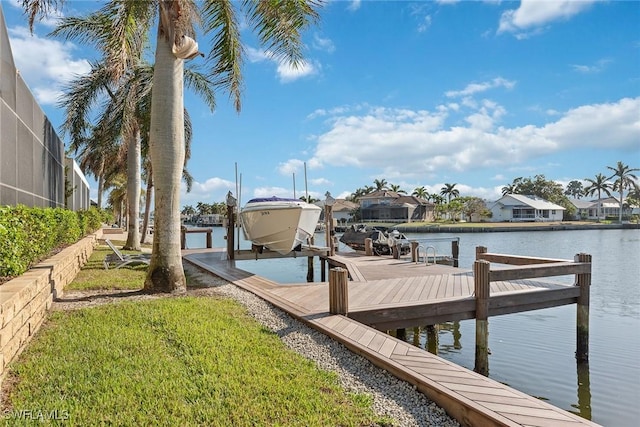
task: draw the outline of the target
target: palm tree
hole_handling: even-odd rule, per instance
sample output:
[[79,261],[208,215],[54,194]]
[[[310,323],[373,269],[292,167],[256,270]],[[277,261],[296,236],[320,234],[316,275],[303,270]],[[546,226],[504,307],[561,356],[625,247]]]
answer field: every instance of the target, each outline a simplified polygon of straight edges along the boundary
[[614,172],[608,179],[616,178],[613,184],[613,190],[619,192],[619,206],[620,204],[619,213],[619,222],[622,223],[623,197],[625,190],[637,187],[636,181],[638,180],[637,176],[632,172],[640,171],[640,168],[631,168],[620,161],[618,161],[615,167],[608,166],[606,167]]
[[[234,2],[230,0],[208,0],[197,4],[188,0],[163,0],[151,1],[123,0],[109,2],[103,9],[124,11],[117,16],[125,19],[109,22],[115,37],[100,39],[100,45],[117,68],[125,65],[129,59],[127,49],[118,50],[116,46],[124,47],[137,46],[129,37],[133,34],[148,34],[158,16],[151,108],[150,151],[155,190],[155,221],[153,251],[144,286],[147,291],[184,292],[186,287],[180,248],[180,183],[185,157],[183,97],[184,61],[199,55],[194,25],[203,22],[202,34],[213,36],[207,62],[214,85],[229,92],[236,110],[240,112],[242,85],[241,71],[244,55],[240,35],[239,15],[243,14],[246,19],[243,23],[257,32],[259,41],[275,59],[297,66],[302,62],[301,32],[319,19],[318,10],[320,2],[315,0],[301,2]],[[62,0],[22,0],[31,28],[35,20],[46,16],[60,6]]]
[[610,190],[612,189],[612,185],[608,182],[608,178],[599,173],[593,179],[587,178],[584,180],[591,184],[584,188],[584,194],[590,196],[597,193],[598,201],[597,222],[600,222],[601,212],[602,211],[601,204],[601,193],[605,193],[609,196],[611,196]]
[[379,180],[377,179],[374,180],[375,191],[379,191],[383,190],[388,189],[387,184],[388,184],[386,180],[383,178]]
[[412,193],[413,196],[423,199],[427,199],[428,201],[429,195],[425,187],[423,186],[420,187],[416,187]]
[[511,184],[506,185],[502,187],[502,196],[504,196],[510,194],[518,194],[520,193],[520,189],[523,179],[522,177],[517,177],[519,178],[515,178]]
[[455,189],[456,183],[453,184],[445,183],[443,187],[441,188],[440,195],[448,197],[447,198],[449,203],[451,202],[451,198],[454,197],[454,198],[459,196],[459,190]]
[[388,187],[390,191],[392,191],[398,193],[402,193],[406,194],[406,191],[400,188],[400,185],[394,184],[390,184]]

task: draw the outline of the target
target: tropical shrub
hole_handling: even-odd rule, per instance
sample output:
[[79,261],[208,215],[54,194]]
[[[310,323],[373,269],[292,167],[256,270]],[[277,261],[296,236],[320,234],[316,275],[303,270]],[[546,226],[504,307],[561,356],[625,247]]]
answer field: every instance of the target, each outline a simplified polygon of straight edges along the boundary
[[109,218],[100,210],[92,208],[87,211],[74,212],[66,209],[58,208],[30,208],[23,205],[15,206],[0,206],[0,277],[15,276],[22,274],[32,265],[45,257],[55,249],[75,243],[82,237],[99,229],[102,223]]

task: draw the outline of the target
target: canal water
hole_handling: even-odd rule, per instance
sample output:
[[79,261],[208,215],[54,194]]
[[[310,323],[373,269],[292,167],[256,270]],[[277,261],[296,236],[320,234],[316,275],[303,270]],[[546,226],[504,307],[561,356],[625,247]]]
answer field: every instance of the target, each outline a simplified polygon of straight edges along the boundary
[[[560,231],[412,234],[406,237],[418,239],[460,237],[460,268],[472,269],[476,246],[486,246],[489,252],[553,258],[571,259],[579,252],[592,254],[592,279],[590,309],[590,355],[588,364],[577,364],[574,356],[576,345],[576,304],[571,305],[489,318],[489,377],[605,426],[640,426],[640,230],[585,230],[581,231]],[[423,348],[436,348],[441,357],[473,370],[475,350],[475,324],[473,320],[440,324],[436,343],[427,343],[426,328],[419,328],[417,335],[407,329],[407,340]],[[282,283],[305,283],[307,272],[307,258],[237,261],[238,267]],[[434,241],[428,245],[435,246],[438,255],[450,255],[450,241]],[[204,247],[204,236],[188,235],[187,247]],[[223,228],[214,228],[214,246],[226,246]],[[316,234],[316,244],[324,245],[324,234]],[[241,239],[240,248],[247,248],[251,245]],[[316,263],[316,277],[321,269]],[[338,250],[349,250],[341,245]]]

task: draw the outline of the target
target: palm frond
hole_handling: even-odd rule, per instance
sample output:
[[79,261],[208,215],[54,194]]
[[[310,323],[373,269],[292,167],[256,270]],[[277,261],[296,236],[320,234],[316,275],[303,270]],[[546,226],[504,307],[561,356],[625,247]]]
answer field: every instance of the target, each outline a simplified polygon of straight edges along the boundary
[[242,70],[244,51],[240,40],[240,31],[237,16],[233,1],[225,0],[220,1],[210,0],[205,2],[202,11],[204,32],[213,34],[211,48],[207,60],[211,67],[211,78],[214,85],[228,92],[233,101],[236,111],[241,111],[241,94],[243,87]]

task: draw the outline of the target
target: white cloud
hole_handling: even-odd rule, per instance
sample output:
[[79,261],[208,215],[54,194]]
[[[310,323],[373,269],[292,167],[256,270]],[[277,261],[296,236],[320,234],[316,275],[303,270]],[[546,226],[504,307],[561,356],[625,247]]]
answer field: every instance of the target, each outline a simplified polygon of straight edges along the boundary
[[301,62],[301,63],[294,65],[287,62],[279,62],[277,69],[277,73],[281,82],[286,83],[308,76],[318,74],[320,68],[319,64],[316,64],[306,61]]
[[278,164],[278,172],[282,175],[286,175],[290,176],[294,173],[297,173],[304,170],[304,161],[297,159],[290,159],[286,162]]
[[463,97],[473,95],[477,93],[484,92],[488,90],[496,88],[503,87],[507,89],[511,89],[517,84],[513,81],[508,80],[501,77],[497,77],[492,80],[480,83],[472,83],[466,86],[464,89],[456,91],[448,91],[444,94],[448,97],[457,97],[461,96]]
[[19,72],[41,105],[50,105],[55,104],[62,93],[62,87],[78,75],[85,74],[90,71],[90,65],[87,59],[77,59],[73,57],[78,48],[73,43],[47,39],[31,34],[27,27],[14,27],[9,29],[9,33],[14,61]]
[[265,61],[270,59],[270,55],[267,51],[260,49],[256,49],[247,45],[244,49],[247,55],[248,60],[253,63]]
[[271,52],[250,47],[245,47],[245,51],[247,55],[248,60],[253,63],[257,63],[267,61],[277,64],[276,71],[280,81],[283,83],[287,83],[307,76],[318,74],[321,68],[320,64],[316,62],[302,61],[297,64],[292,64],[284,60],[276,58]]
[[352,0],[347,8],[347,10],[351,11],[353,12],[358,10],[359,9],[360,9],[361,4],[361,0]]
[[610,59],[602,59],[591,65],[581,65],[575,64],[570,66],[575,70],[580,73],[589,74],[598,73],[604,70],[609,63],[612,62]]
[[565,112],[554,121],[542,126],[526,125],[511,127],[497,126],[497,121],[507,112],[502,106],[487,100],[478,103],[478,109],[467,116],[465,125],[446,125],[450,118],[446,111],[439,110],[435,112],[371,107],[366,112],[335,115],[328,121],[329,129],[317,137],[317,145],[311,162],[321,165],[353,168],[354,172],[359,169],[380,170],[387,179],[421,180],[427,175],[476,170],[497,166],[504,168],[517,167],[557,152],[577,147],[602,149],[611,148],[637,150],[640,131],[640,97],[622,99],[616,102],[581,106]]
[[535,30],[540,28],[551,22],[559,20],[566,20],[590,7],[594,0],[557,0],[551,1],[529,0],[521,0],[519,8],[504,11],[500,19],[498,33],[505,32],[520,32],[526,30]]
[[335,45],[331,39],[322,37],[315,33],[312,44],[315,49],[331,53],[335,52]]
[[204,182],[200,182],[194,181],[191,192],[187,193],[185,184],[181,183],[181,205],[191,205],[195,206],[198,202],[215,203],[224,201],[228,190],[235,194],[235,183],[218,177],[208,179]]
[[280,187],[258,187],[253,190],[253,194],[250,198],[271,197],[275,196],[278,197],[291,198],[293,197],[293,193],[291,189],[284,188]]
[[427,15],[423,18],[422,22],[419,23],[417,31],[421,33],[426,31],[431,25],[432,21],[431,15]]

